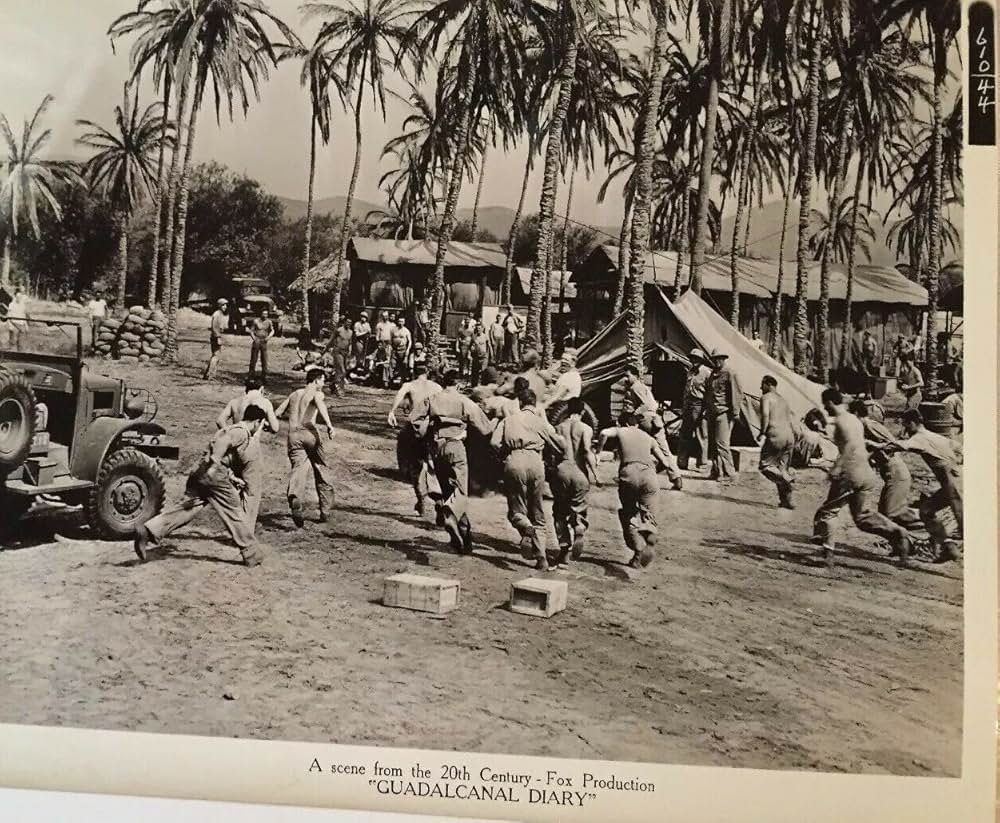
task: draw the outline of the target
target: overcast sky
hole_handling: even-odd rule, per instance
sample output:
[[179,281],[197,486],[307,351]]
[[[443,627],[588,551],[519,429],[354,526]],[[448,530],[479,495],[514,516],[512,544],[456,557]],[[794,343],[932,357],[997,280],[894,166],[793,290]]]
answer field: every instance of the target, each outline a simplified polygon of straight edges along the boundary
[[[79,133],[74,120],[84,117],[111,126],[113,107],[121,102],[122,86],[128,75],[128,41],[123,41],[114,55],[105,31],[116,16],[135,8],[135,0],[0,0],[0,108],[16,131],[48,92],[55,98],[45,123],[54,130],[50,151],[55,156],[79,155],[73,141]],[[307,95],[298,82],[298,66],[293,61],[277,68],[262,89],[260,103],[254,105],[245,119],[237,112],[235,121],[217,124],[208,99],[199,119],[195,161],[217,160],[256,179],[275,194],[305,200],[307,181],[309,110]],[[357,197],[383,204],[377,181],[392,162],[380,163],[381,146],[399,132],[407,106],[389,99],[387,123],[368,103],[362,115],[365,138]],[[353,115],[338,109],[335,113],[331,145],[320,150],[316,181],[316,198],[346,194],[353,161]],[[487,163],[482,204],[516,207],[525,163],[525,147],[519,146],[508,154],[492,150]],[[578,173],[573,202],[573,217],[597,226],[620,223],[622,207],[620,188],[615,188],[604,204],[597,204],[597,192],[606,174],[601,168],[587,181]],[[302,25],[298,0],[271,0],[270,9],[295,28],[304,40],[311,39],[317,24]],[[537,211],[541,181],[541,163],[537,163],[527,203],[528,211]],[[460,205],[471,206],[476,186],[465,183]],[[403,93],[406,89],[401,80],[391,74],[388,83]],[[566,186],[562,186],[556,212],[563,212]]]

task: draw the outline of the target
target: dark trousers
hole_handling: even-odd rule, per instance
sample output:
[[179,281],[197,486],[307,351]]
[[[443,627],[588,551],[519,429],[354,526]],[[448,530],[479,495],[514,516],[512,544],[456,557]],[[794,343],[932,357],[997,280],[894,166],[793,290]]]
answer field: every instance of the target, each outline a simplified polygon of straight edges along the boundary
[[250,375],[254,374],[257,366],[258,360],[260,361],[262,377],[266,378],[268,371],[268,349],[267,342],[254,339],[251,344],[251,352],[249,370]]

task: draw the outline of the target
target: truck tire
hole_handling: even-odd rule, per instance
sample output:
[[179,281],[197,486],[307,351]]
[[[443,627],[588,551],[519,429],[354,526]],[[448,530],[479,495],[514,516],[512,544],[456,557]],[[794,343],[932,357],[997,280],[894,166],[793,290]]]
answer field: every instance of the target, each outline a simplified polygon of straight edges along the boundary
[[101,464],[95,484],[89,495],[86,507],[87,519],[92,530],[102,539],[113,540],[130,539],[134,534],[135,528],[161,512],[165,496],[164,478],[159,464],[149,456],[135,449],[125,448],[110,453]]
[[30,384],[20,375],[0,367],[0,475],[4,475],[22,464],[27,457],[35,434],[36,410],[36,401]]

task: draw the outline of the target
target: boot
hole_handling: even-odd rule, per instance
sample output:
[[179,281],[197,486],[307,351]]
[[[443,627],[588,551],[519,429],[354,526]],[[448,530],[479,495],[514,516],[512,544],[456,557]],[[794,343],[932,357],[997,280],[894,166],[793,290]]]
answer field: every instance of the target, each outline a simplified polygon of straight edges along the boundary
[[573,560],[577,560],[581,557],[585,542],[584,538],[586,532],[578,531],[574,534],[574,539],[572,544],[571,557]]
[[294,495],[288,497],[292,520],[297,528],[303,528],[305,524],[301,501]]
[[467,519],[463,518],[458,525],[458,529],[461,540],[461,547],[458,551],[462,554],[471,554],[473,550],[471,525]]
[[143,525],[139,525],[135,530],[134,545],[134,551],[141,562],[147,561],[147,555],[149,543],[152,542],[152,536],[148,529]]

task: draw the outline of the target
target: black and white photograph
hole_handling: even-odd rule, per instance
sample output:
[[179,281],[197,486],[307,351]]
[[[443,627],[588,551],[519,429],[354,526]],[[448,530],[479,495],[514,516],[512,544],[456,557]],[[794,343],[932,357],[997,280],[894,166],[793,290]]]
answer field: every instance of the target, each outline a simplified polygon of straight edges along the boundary
[[962,776],[964,671],[963,346],[967,39],[959,0],[87,0],[51,0],[0,9],[0,564],[0,724],[695,766],[937,778]]

